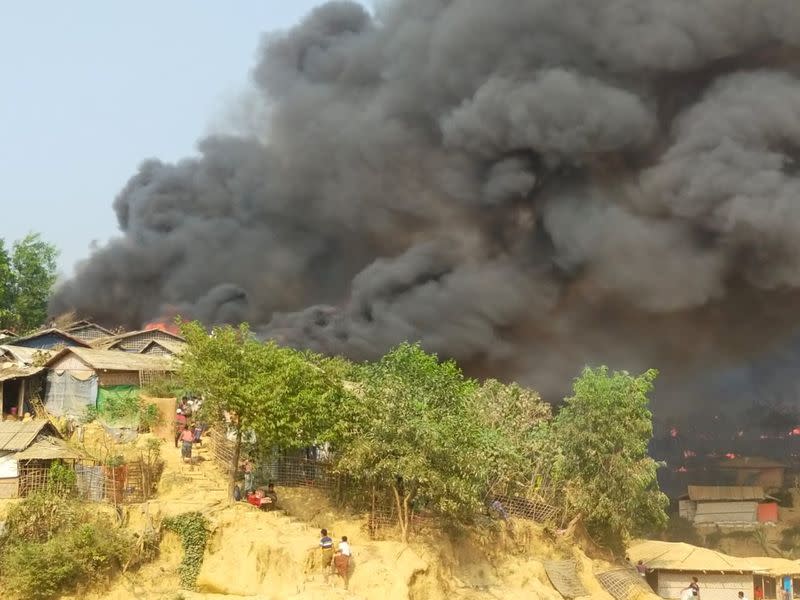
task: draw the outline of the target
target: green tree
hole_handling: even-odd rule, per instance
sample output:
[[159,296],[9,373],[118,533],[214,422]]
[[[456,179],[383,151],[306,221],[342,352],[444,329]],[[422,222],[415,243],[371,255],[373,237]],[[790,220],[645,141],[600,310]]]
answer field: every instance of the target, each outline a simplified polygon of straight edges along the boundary
[[492,429],[485,427],[477,403],[476,382],[466,379],[454,362],[439,362],[436,356],[425,353],[418,345],[403,344],[393,350],[378,362],[362,366],[345,422],[349,424],[343,441],[338,450],[338,469],[356,478],[391,489],[403,539],[408,540],[415,502],[421,502],[439,516],[454,520],[468,520],[479,509],[489,477],[490,462],[486,460],[486,453],[495,443]]
[[567,399],[553,422],[552,435],[557,448],[556,473],[573,508],[583,515],[588,531],[598,540],[617,551],[622,550],[629,535],[662,528],[666,525],[668,500],[659,490],[656,478],[657,463],[647,455],[647,448],[652,435],[652,416],[648,406],[648,393],[652,390],[657,371],[649,370],[639,376],[632,376],[625,372],[609,373],[606,367],[587,369],[574,381],[573,396]]
[[4,241],[0,239],[0,327],[13,329],[22,332],[38,327],[47,318],[47,304],[52,287],[56,279],[56,260],[58,253],[54,246],[42,240],[38,234],[31,234],[14,243],[10,254],[6,249]]
[[502,486],[509,492],[514,488],[523,493],[530,489],[532,480],[540,479],[543,472],[549,470],[550,462],[546,450],[549,441],[546,436],[546,425],[552,417],[551,405],[543,402],[537,392],[514,383],[507,384],[491,379],[483,382],[477,392],[477,405],[485,426],[493,431],[495,441],[493,446],[487,450],[487,459],[491,462],[493,483]]
[[326,371],[309,360],[308,355],[292,349],[278,346],[273,342],[263,343],[255,339],[245,323],[238,328],[227,326],[214,328],[210,336],[198,322],[182,324],[181,329],[188,345],[182,356],[178,374],[187,388],[204,396],[203,412],[213,421],[224,424],[226,412],[237,432],[237,440],[231,466],[230,490],[232,494],[239,461],[243,432],[253,432],[260,446],[266,448],[276,447],[285,449],[305,447],[325,440],[326,433],[333,430],[333,417],[342,392],[340,384],[328,377]]

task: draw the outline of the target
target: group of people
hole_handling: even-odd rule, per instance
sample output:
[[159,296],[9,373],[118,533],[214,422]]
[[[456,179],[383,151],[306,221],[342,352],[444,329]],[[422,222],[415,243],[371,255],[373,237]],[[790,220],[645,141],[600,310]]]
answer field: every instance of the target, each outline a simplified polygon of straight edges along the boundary
[[199,409],[199,400],[192,400],[184,398],[176,410],[175,421],[175,447],[177,448],[180,441],[181,446],[181,456],[184,461],[192,459],[192,449],[194,444],[202,444],[203,425],[197,420],[191,421],[192,417]]
[[350,562],[352,554],[350,545],[347,536],[342,536],[337,548],[334,551],[334,541],[328,534],[327,529],[322,529],[319,544],[322,554],[322,566],[326,581],[332,568],[335,573],[343,579],[345,589],[349,587]]

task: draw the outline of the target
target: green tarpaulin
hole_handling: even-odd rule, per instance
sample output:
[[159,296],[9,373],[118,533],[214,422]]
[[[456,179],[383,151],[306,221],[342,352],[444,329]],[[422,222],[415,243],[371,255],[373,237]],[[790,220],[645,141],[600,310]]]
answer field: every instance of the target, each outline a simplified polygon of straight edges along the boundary
[[113,423],[134,425],[138,424],[139,410],[139,401],[140,387],[132,385],[118,385],[114,386],[98,386],[97,401],[97,412],[106,422]]

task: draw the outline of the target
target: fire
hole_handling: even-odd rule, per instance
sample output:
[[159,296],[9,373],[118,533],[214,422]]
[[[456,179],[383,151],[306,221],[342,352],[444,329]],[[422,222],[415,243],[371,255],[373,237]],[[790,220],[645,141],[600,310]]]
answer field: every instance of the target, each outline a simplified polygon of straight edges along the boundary
[[158,329],[170,333],[175,334],[179,334],[179,329],[177,325],[163,320],[157,320],[148,323],[144,325],[144,330],[151,330]]
[[679,434],[679,432],[677,428],[676,427],[672,427],[670,430],[670,436],[673,438],[677,438]]
[[696,452],[692,450],[684,450],[683,453],[683,457],[686,458],[694,457],[696,456]]
[[788,434],[791,436],[796,436],[800,435],[800,426],[796,427]]
[[728,452],[730,453],[727,453],[723,456],[727,459],[733,459],[737,458],[737,455],[734,453]]

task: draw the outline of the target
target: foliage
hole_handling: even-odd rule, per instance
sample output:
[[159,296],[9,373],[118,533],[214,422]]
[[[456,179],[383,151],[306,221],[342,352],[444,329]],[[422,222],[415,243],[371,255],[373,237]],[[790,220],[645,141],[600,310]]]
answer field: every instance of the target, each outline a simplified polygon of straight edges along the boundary
[[491,461],[495,482],[529,479],[531,469],[541,462],[547,441],[542,434],[544,425],[552,418],[551,407],[542,401],[538,393],[514,383],[507,384],[491,379],[484,382],[476,391],[476,401],[484,426],[496,432],[497,445],[487,451],[486,460]]
[[58,253],[54,246],[42,240],[38,234],[31,234],[14,243],[10,252],[6,249],[4,240],[0,238],[0,328],[8,328],[23,332],[33,329],[44,321],[47,315],[47,305],[50,292],[56,278],[56,258]]
[[572,507],[583,515],[589,534],[616,551],[621,551],[630,535],[664,527],[667,522],[666,508],[669,500],[658,489],[656,477],[657,463],[647,455],[647,448],[652,435],[652,416],[648,406],[648,394],[658,373],[652,369],[637,377],[624,372],[609,373],[606,367],[596,369],[586,368],[574,382],[573,396],[567,399],[552,424],[552,439],[557,449],[555,460],[557,480],[562,484]]
[[0,587],[13,598],[28,598],[43,600],[57,597],[63,593],[88,587],[106,578],[118,570],[132,558],[133,541],[121,530],[113,526],[110,520],[69,498],[45,494],[35,494],[11,508],[6,523],[6,530],[0,542]]
[[58,462],[53,462],[49,470],[47,485],[49,492],[56,495],[60,495],[69,496],[74,494],[76,490],[77,478],[74,470]]
[[702,545],[702,538],[691,521],[682,517],[673,514],[669,519],[665,529],[665,537],[667,541],[674,542],[683,542],[697,546]]
[[80,421],[84,424],[92,423],[99,417],[97,407],[93,405],[88,405]]
[[224,423],[226,412],[239,434],[233,461],[238,462],[242,432],[253,431],[261,447],[300,448],[324,441],[334,428],[333,423],[339,399],[343,393],[341,383],[330,378],[326,370],[309,360],[310,354],[278,346],[274,342],[262,343],[254,338],[245,324],[236,329],[229,326],[215,328],[210,336],[199,322],[181,324],[181,328],[188,345],[182,356],[178,375],[186,386],[204,397],[203,412],[212,422]]
[[162,419],[157,406],[144,400],[140,395],[137,388],[128,393],[116,393],[107,395],[99,409],[88,408],[83,422],[88,422],[89,417],[93,420],[98,417],[110,423],[137,423],[140,431],[145,432],[149,431],[160,424]]
[[139,430],[144,432],[151,431],[162,422],[162,416],[156,404],[141,401],[139,408]]
[[402,344],[376,363],[363,365],[360,369],[355,401],[350,402],[344,419],[350,426],[339,452],[338,469],[353,476],[390,488],[393,493],[403,536],[408,538],[413,507],[422,505],[446,520],[467,521],[479,510],[490,474],[490,462],[485,458],[491,450],[500,446],[492,430],[484,426],[478,405],[475,382],[465,378],[454,362],[439,362],[436,356],[425,353],[418,345]]
[[180,379],[171,374],[168,374],[151,380],[147,385],[142,387],[142,393],[147,396],[154,398],[166,398],[179,397],[183,395],[185,391],[183,384]]
[[198,512],[187,512],[174,517],[164,519],[163,524],[164,528],[179,535],[184,553],[179,569],[179,573],[182,587],[191,590],[195,589],[196,581],[202,566],[205,549],[208,538],[208,532],[209,524],[205,516]]

